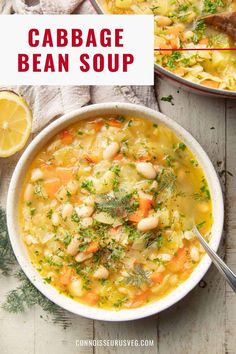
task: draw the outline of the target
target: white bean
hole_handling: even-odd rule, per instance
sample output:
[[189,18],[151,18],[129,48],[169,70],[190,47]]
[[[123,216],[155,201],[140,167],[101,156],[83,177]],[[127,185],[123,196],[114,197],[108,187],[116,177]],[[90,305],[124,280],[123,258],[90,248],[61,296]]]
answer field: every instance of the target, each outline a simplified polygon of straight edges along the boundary
[[71,241],[67,247],[67,253],[70,255],[74,256],[78,253],[78,249],[80,242],[78,238],[78,236],[75,236]]
[[34,182],[39,181],[37,180],[43,179],[44,175],[43,171],[39,168],[35,168],[37,169],[32,170],[31,177],[31,181]]
[[36,239],[30,234],[29,234],[24,237],[26,238],[24,238],[27,245],[36,244],[38,243]]
[[99,266],[99,268],[94,272],[93,277],[97,279],[107,279],[109,275],[109,271],[103,266],[101,266],[103,265]]
[[151,230],[157,227],[158,226],[159,218],[156,216],[151,216],[143,219],[138,223],[137,228],[139,231],[144,232]]
[[184,238],[188,240],[191,240],[194,236],[194,235],[193,231],[184,231]]
[[54,226],[58,226],[60,222],[60,219],[58,213],[54,212],[52,215],[51,219],[52,223]]
[[94,210],[94,207],[90,206],[80,205],[82,206],[75,207],[75,210],[78,216],[79,217],[83,218],[84,217],[89,217],[93,214]]
[[190,39],[194,36],[194,32],[190,31],[186,31],[184,34],[185,39]]
[[69,204],[65,204],[62,209],[62,218],[65,219],[68,217],[70,217],[73,211],[73,207],[72,205],[68,203]]
[[91,217],[86,217],[82,219],[81,222],[80,221],[82,227],[85,228],[89,227],[90,226],[93,224],[93,218]]
[[32,184],[28,184],[26,187],[24,194],[24,200],[27,202],[31,201],[33,197],[33,188]]
[[138,173],[139,173],[143,176],[148,179],[154,179],[156,177],[157,173],[155,169],[152,164],[153,163],[147,162],[140,162],[136,164],[136,168]]
[[80,254],[79,252],[75,258],[76,261],[81,263],[82,262],[92,257],[93,255],[92,253],[88,254],[86,254],[82,252]]
[[190,253],[191,258],[194,262],[198,262],[200,257],[199,256],[199,251],[197,247],[193,246],[192,248],[191,246]]
[[103,152],[103,159],[108,160],[112,160],[118,152],[119,152],[120,148],[119,144],[116,142],[112,142],[111,144],[107,146],[105,150]]
[[82,280],[80,279],[73,279],[68,288],[69,288],[70,293],[75,296],[82,296],[84,291],[83,292],[83,287]]

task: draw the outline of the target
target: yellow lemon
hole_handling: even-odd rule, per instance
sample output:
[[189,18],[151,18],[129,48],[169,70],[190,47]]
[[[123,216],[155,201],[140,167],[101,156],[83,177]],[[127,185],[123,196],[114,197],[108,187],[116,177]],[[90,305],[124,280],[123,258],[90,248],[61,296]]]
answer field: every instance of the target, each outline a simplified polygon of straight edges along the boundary
[[12,155],[20,150],[24,147],[29,136],[31,131],[32,121],[32,117],[31,110],[23,99],[17,95],[11,92],[3,91],[0,94],[0,157],[7,157]]

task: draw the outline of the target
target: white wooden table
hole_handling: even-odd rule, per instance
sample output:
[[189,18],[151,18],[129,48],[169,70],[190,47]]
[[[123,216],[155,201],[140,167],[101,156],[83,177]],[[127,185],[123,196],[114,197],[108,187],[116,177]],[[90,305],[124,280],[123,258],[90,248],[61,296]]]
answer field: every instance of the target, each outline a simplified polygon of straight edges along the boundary
[[[45,320],[45,315],[41,309],[37,308],[21,315],[13,315],[0,310],[0,354],[42,354],[47,353],[54,354],[73,354],[77,353],[86,354],[132,353],[141,354],[213,354],[236,353],[236,297],[213,266],[204,278],[206,287],[198,286],[180,302],[171,308],[159,314],[142,320],[124,323],[111,323],[94,321],[74,315],[68,313],[68,319],[71,324],[66,330],[61,325],[51,323],[50,318]],[[236,101],[203,97],[171,86],[165,82],[157,82],[155,88],[145,87],[133,87],[142,103],[155,109],[159,106],[162,112],[171,117],[187,129],[199,141],[211,158],[220,176],[225,197],[225,233],[220,252],[230,266],[236,271],[236,142]],[[76,347],[75,341],[81,339],[154,339],[154,346],[129,348],[121,347]],[[1,162],[2,175],[1,179],[0,192],[7,187],[9,180],[6,176],[14,166],[14,162],[9,163],[7,159]],[[0,277],[0,302],[2,302],[7,291],[15,286],[15,279]],[[174,105],[161,101],[161,96],[173,95]],[[92,103],[96,102],[97,92],[104,88],[92,87]],[[108,95],[104,100],[109,101]],[[229,174],[225,171],[230,171],[233,175]]]

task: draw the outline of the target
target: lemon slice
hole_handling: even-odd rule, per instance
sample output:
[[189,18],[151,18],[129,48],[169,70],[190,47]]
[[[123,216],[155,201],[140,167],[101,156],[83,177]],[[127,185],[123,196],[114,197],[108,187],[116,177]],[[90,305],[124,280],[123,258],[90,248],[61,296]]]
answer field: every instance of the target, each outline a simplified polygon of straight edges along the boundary
[[31,131],[32,122],[32,118],[31,111],[25,101],[20,97],[12,92],[2,91],[0,94],[0,157],[8,157],[12,155],[20,150],[24,147],[29,136]]

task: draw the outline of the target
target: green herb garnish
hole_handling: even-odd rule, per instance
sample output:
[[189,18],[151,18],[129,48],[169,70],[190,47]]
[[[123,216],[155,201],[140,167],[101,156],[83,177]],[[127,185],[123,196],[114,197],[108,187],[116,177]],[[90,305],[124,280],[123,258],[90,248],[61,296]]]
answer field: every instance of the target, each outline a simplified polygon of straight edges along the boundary
[[144,284],[149,282],[149,278],[148,278],[150,273],[149,272],[144,270],[140,265],[135,265],[133,270],[126,279],[126,283],[133,286],[140,287]]

